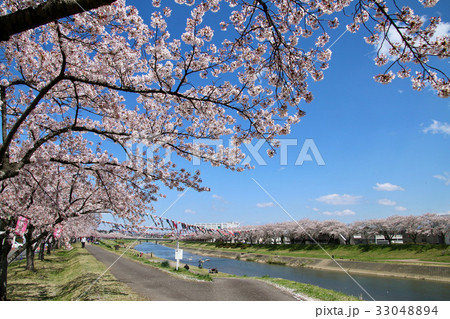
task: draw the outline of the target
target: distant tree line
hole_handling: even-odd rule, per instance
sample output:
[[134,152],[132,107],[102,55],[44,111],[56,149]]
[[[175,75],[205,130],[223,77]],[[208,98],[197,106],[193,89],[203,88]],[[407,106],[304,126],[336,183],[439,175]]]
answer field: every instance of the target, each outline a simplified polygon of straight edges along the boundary
[[423,242],[445,244],[445,236],[450,230],[450,216],[429,213],[419,216],[391,216],[386,218],[358,221],[348,224],[335,220],[316,221],[305,218],[295,222],[284,222],[254,226],[246,226],[238,228],[228,229],[227,232],[189,234],[185,239],[199,241],[214,241],[237,242],[252,244],[303,244],[310,243],[333,244],[365,244],[376,243],[375,238],[384,237],[384,241],[390,244],[394,242],[396,236],[402,235],[403,242],[411,242],[415,244]]

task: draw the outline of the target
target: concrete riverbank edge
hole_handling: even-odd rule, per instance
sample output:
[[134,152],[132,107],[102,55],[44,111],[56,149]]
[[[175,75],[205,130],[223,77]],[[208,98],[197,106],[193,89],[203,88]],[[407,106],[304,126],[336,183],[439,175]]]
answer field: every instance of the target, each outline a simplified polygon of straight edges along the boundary
[[[450,283],[450,267],[440,266],[413,265],[397,263],[370,262],[352,261],[348,260],[295,257],[271,255],[266,255],[251,253],[243,253],[229,252],[217,250],[197,249],[182,247],[182,243],[179,247],[194,254],[199,254],[212,257],[235,259],[262,263],[283,265],[293,267],[302,267],[321,270],[334,271],[346,271],[350,274],[354,274],[411,279],[436,281]],[[173,247],[173,245],[168,243],[163,243],[163,245]]]

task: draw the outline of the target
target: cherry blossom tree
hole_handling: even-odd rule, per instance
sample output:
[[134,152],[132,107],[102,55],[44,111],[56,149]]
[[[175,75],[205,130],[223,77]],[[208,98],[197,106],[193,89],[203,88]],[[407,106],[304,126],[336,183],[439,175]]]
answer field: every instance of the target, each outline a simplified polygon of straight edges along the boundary
[[[430,58],[448,56],[448,38],[432,38],[441,19],[433,17],[427,25],[408,7],[398,9],[395,2],[390,9],[385,1],[356,1],[353,9],[350,1],[256,1],[218,0],[204,1],[195,6],[187,16],[185,32],[178,38],[170,33],[171,26],[166,23],[172,12],[170,7],[160,8],[160,1],[153,1],[154,9],[149,26],[144,23],[137,10],[121,1],[49,23],[13,36],[1,44],[3,60],[0,70],[1,81],[2,125],[3,140],[0,149],[0,180],[12,177],[38,156],[48,160],[86,164],[102,161],[112,165],[115,158],[106,158],[102,152],[90,159],[81,154],[77,158],[63,159],[63,154],[39,152],[42,145],[63,139],[69,134],[96,135],[126,148],[127,142],[136,141],[150,146],[159,145],[161,149],[171,149],[187,159],[197,156],[218,165],[235,167],[243,157],[237,147],[216,149],[206,144],[192,143],[192,139],[216,138],[228,134],[236,147],[254,137],[264,138],[274,146],[276,136],[286,134],[304,113],[299,108],[302,101],[311,102],[312,94],[308,88],[308,80],[322,80],[332,52],[324,48],[331,38],[325,30],[337,28],[344,10],[354,10],[353,17],[347,27],[350,32],[355,32],[362,26],[374,29],[366,39],[371,45],[380,41],[391,46],[389,59],[379,53],[377,65],[385,65],[395,58],[386,72],[375,79],[383,83],[390,82],[394,76],[392,69],[398,67],[400,77],[412,76],[414,89],[421,89],[428,82],[443,96],[448,96],[448,77],[428,65]],[[0,8],[2,16],[25,8],[33,2],[23,0],[2,1]],[[227,6],[231,7],[229,19],[212,26],[205,25],[204,19]],[[136,95],[135,109],[126,106],[125,93]],[[315,34],[316,39],[310,48],[302,46],[301,37],[308,38]],[[156,154],[149,162],[150,167],[164,171],[168,168],[156,166],[159,158]],[[220,28],[228,31],[226,40],[215,40]],[[191,184],[179,170],[176,184]],[[400,43],[393,42],[389,34],[396,31],[401,37]],[[194,1],[176,0],[178,4],[194,5]],[[433,5],[437,1],[422,1],[426,7]],[[411,75],[410,64],[420,73]],[[134,165],[128,169],[143,169]]]
[[342,228],[342,236],[344,236],[345,240],[345,244],[347,244],[348,245],[353,243],[354,236],[361,233],[361,228],[359,222],[355,222],[347,225],[346,226],[343,230]]
[[377,235],[383,235],[386,240],[391,244],[394,236],[399,235],[409,236],[416,243],[418,236],[436,236],[441,244],[445,242],[445,236],[449,231],[450,219],[448,215],[428,214],[418,216],[392,216],[385,218],[356,221],[348,225],[336,220],[315,221],[305,218],[296,222],[288,221],[290,222],[273,223],[254,226],[243,226],[237,229],[233,229],[233,233],[225,236],[206,232],[191,233],[187,238],[190,240],[210,240],[214,238],[224,241],[243,241],[250,244],[256,244],[262,242],[266,244],[276,244],[278,239],[287,238],[291,244],[298,242],[303,244],[307,241],[316,242],[337,243],[341,234],[345,238],[345,244],[350,244],[355,235],[360,235],[365,244],[369,244],[369,240]]
[[420,235],[422,235],[426,234],[426,221],[424,217],[422,216],[408,215],[410,216],[403,216],[402,220],[401,221],[401,228],[404,232],[404,234],[410,238],[413,242],[415,245],[417,242],[417,240]]
[[343,223],[339,221],[335,220],[326,220],[321,223],[320,228],[320,234],[322,234],[328,236],[328,243],[339,243],[340,241],[340,235],[346,231],[347,226]]
[[285,223],[281,223],[280,226],[282,228],[282,232],[284,239],[284,243],[286,243],[286,240],[287,238],[290,244],[294,244],[297,238],[298,229],[298,225],[296,223],[292,222],[283,222]]
[[399,234],[402,232],[402,228],[401,221],[402,217],[400,216],[390,216],[390,217],[383,219],[377,219],[371,220],[370,224],[377,234],[379,234],[383,235],[386,240],[388,240],[388,241],[390,245],[394,236]]
[[423,215],[424,223],[424,234],[433,236],[437,237],[440,244],[445,244],[445,238],[446,234],[450,232],[450,215],[441,215],[433,213],[428,213]]
[[[38,162],[50,161],[87,168],[93,165],[118,166],[153,189],[155,181],[162,181],[166,186],[182,189],[187,186],[201,190],[198,177],[161,160],[161,155],[167,148],[188,159],[197,156],[217,165],[221,164],[234,169],[243,157],[238,146],[254,137],[264,138],[274,146],[276,136],[289,133],[290,126],[298,122],[303,113],[298,106],[301,101],[311,102],[312,96],[307,84],[309,80],[320,80],[331,56],[331,51],[323,48],[330,39],[325,28],[335,29],[339,24],[338,14],[350,7],[351,1],[331,1],[303,2],[281,1],[267,2],[259,0],[252,3],[241,1],[217,1],[203,2],[194,7],[186,21],[185,32],[178,38],[170,34],[167,22],[172,10],[168,7],[161,9],[159,1],[154,1],[155,10],[149,26],[145,24],[135,8],[125,5],[124,1],[42,25],[22,32],[1,43],[2,56],[0,92],[2,112],[2,143],[0,149],[0,179],[4,180],[17,175],[25,166]],[[347,26],[352,32],[372,21],[376,31],[366,40],[373,45],[380,37],[391,46],[390,55],[398,58],[389,69],[399,66],[404,77],[407,63],[416,61],[422,73],[414,78],[415,88],[419,89],[429,82],[443,97],[448,87],[446,77],[439,79],[435,70],[428,67],[428,57],[446,57],[447,38],[432,39],[439,19],[432,19],[427,26],[416,22],[417,17],[406,7],[400,12],[389,13],[387,4],[381,1],[360,1],[355,5],[352,23]],[[119,145],[130,160],[125,162],[105,150],[105,142],[100,141],[95,152],[81,152],[70,157],[66,155],[68,139],[84,136],[94,140],[98,137]],[[242,10],[232,11],[229,20],[212,27],[204,24],[204,18],[228,5],[232,8],[239,6]],[[25,10],[33,1],[2,1],[0,8],[2,16]],[[193,143],[193,139],[217,138],[225,135],[231,136],[233,147],[217,149],[204,143]],[[158,146],[150,158],[146,159],[144,168],[140,159],[147,156],[142,152],[131,153],[127,146],[131,142],[139,142],[149,147]],[[321,31],[311,49],[300,47],[299,37],[307,38]],[[226,30],[232,40],[213,41],[218,28]],[[400,44],[388,40],[392,30],[404,35]],[[125,100],[125,94],[135,94],[136,107],[131,109]],[[389,72],[377,79],[392,78]],[[431,6],[434,1],[426,1],[424,6]],[[42,6],[33,7],[29,10],[38,10]],[[52,1],[39,1],[46,5]],[[234,76],[238,81],[228,81]]]
[[259,236],[260,236],[256,226],[243,226],[238,229],[240,238],[248,244],[255,244],[259,240]]
[[304,243],[307,241],[318,241],[319,239],[320,234],[322,230],[322,222],[320,221],[307,219],[303,219],[298,222],[302,226],[301,231],[303,242]]
[[0,16],[0,41],[8,40],[10,36],[48,23],[68,16],[90,10],[105,5],[110,4],[116,0],[50,0],[46,1],[38,0],[32,1],[24,1],[25,8],[17,8],[17,11],[4,15]]
[[273,224],[266,224],[259,227],[258,227],[261,235],[262,243],[265,244],[271,244],[275,242],[275,238],[276,234]]
[[[92,187],[104,188],[101,204],[108,200],[112,211],[126,215],[133,224],[137,224],[161,193],[160,187],[183,190],[187,187],[200,191],[205,190],[198,172],[189,172],[162,158],[168,150],[187,160],[197,157],[211,163],[240,171],[250,166],[241,164],[244,155],[239,147],[255,138],[265,139],[271,147],[269,156],[279,144],[275,138],[289,133],[292,126],[304,115],[301,106],[314,100],[308,84],[322,79],[331,59],[329,30],[337,29],[343,23],[350,32],[364,32],[366,43],[380,47],[374,63],[386,69],[374,79],[381,83],[390,83],[394,77],[411,78],[414,89],[420,90],[429,84],[442,98],[449,95],[448,77],[435,66],[436,58],[448,58],[449,37],[435,37],[436,30],[441,21],[438,16],[425,21],[408,6],[399,7],[396,1],[369,0],[365,1],[337,0],[301,1],[279,0],[207,0],[196,3],[192,0],[178,0],[163,8],[158,0],[152,1],[154,9],[147,25],[135,7],[125,5],[125,0],[117,0],[110,5],[86,7],[97,9],[77,14],[73,11],[60,12],[54,10],[50,17],[27,26],[19,33],[9,30],[0,45],[0,98],[2,135],[0,149],[0,191],[10,198],[15,178],[28,178],[27,174],[49,169],[48,176],[64,171],[78,170],[90,195]],[[14,17],[14,13],[34,15],[55,1],[5,0],[0,2],[0,22]],[[2,244],[15,214],[0,220]],[[1,211],[8,211],[16,204],[22,209],[30,197],[20,195],[24,202],[7,201]],[[210,146],[209,140],[227,137],[232,142],[226,147]],[[42,202],[47,196],[42,189],[32,196],[34,206],[39,208],[34,202]],[[170,24],[172,12],[184,13],[185,21]],[[45,225],[47,213],[37,208],[36,215]],[[422,0],[424,7],[433,6],[438,1]],[[311,222],[311,233],[317,237],[317,224]],[[91,2],[100,5],[110,2],[99,0]],[[120,187],[119,192],[112,192],[117,182]],[[180,24],[186,27],[182,33],[177,29]],[[67,214],[78,212],[76,207]],[[138,203],[144,204],[135,211]]]
[[369,244],[369,238],[376,235],[377,234],[377,230],[374,226],[374,221],[375,220],[371,219],[369,220],[355,221],[350,226],[355,236],[356,234],[360,235],[362,240],[365,241],[365,244]]
[[98,225],[100,213],[109,213],[118,218],[136,223],[145,216],[145,206],[146,198],[149,194],[147,189],[140,198],[133,184],[118,178],[114,173],[105,168],[101,170],[95,170],[95,175],[91,175],[89,170],[79,168],[72,166],[63,168],[58,164],[49,162],[38,165],[29,165],[17,176],[3,183],[4,188],[0,195],[2,205],[0,209],[0,217],[4,231],[3,238],[10,239],[13,233],[16,221],[21,216],[26,217],[29,223],[26,235],[26,244],[14,252],[7,261],[6,257],[11,249],[11,240],[2,240],[1,253],[1,267],[0,271],[2,287],[6,287],[7,264],[26,249],[27,263],[27,269],[33,270],[34,256],[34,251],[39,243],[47,239],[55,231],[55,227],[62,227],[62,236],[67,243],[70,237],[88,236],[90,231]]
[[290,222],[285,222],[281,223],[277,223],[273,225],[276,229],[276,233],[278,238],[280,238],[281,244],[286,244],[288,239],[290,242],[290,237],[292,233],[293,227],[295,227],[294,223]]

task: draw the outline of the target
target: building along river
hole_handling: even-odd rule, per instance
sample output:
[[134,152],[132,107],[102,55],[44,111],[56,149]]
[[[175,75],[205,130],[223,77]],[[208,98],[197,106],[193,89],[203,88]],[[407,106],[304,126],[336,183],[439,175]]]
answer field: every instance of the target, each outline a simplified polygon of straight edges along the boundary
[[[306,283],[360,297],[365,300],[372,300],[371,295],[375,300],[382,301],[410,301],[417,300],[426,301],[430,300],[437,301],[446,301],[450,300],[450,284],[447,283],[412,279],[402,279],[385,277],[362,275],[351,275],[366,291],[362,290],[345,272],[318,270],[301,267],[292,267],[280,265],[267,264],[231,259],[211,257],[194,254],[184,251],[183,258],[180,262],[181,267],[185,264],[198,266],[200,260],[204,261],[203,268],[216,268],[221,272],[242,276],[257,277],[268,276],[274,278],[282,278],[299,282]],[[175,260],[174,255],[174,249],[148,242],[137,245],[135,249],[144,253],[151,253],[158,257],[170,260]]]

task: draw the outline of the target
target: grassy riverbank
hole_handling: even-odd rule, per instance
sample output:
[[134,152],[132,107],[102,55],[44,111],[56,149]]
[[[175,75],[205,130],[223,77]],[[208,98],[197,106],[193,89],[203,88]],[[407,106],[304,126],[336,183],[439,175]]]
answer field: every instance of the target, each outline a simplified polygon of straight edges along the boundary
[[[175,270],[175,263],[170,261],[165,260],[157,257],[151,257],[147,254],[140,258],[140,253],[129,247],[134,243],[131,241],[124,241],[104,240],[100,242],[100,247],[129,259],[169,272],[175,275],[181,276],[185,278],[197,280],[209,281],[213,280],[206,269],[201,269],[197,268],[194,272],[193,270],[189,271],[185,270],[181,264],[179,270]],[[116,250],[115,246],[118,246]]]
[[[181,242],[180,247],[194,253],[209,256],[242,260],[262,263],[283,265],[293,267],[303,267],[320,270],[341,272],[344,268],[348,273],[364,275],[438,281],[443,282],[450,282],[450,264],[441,258],[437,261],[428,261],[419,259],[443,257],[448,253],[448,247],[427,245],[422,247],[418,246],[413,247],[409,246],[365,246],[360,247],[350,246],[322,246],[328,251],[328,256],[320,247],[311,245],[305,246],[275,245],[256,245],[252,246],[239,244]],[[366,253],[375,257],[369,260],[367,255],[363,256],[355,255],[358,251],[362,254]],[[164,245],[174,247],[173,243],[164,241]],[[436,256],[438,249],[442,249],[441,256]],[[346,254],[347,258],[343,258],[337,253]],[[401,252],[393,257],[392,253],[397,251]],[[426,257],[419,255],[423,253]],[[412,254],[416,258],[411,258]],[[321,256],[318,250],[322,252]]]
[[[175,262],[171,261],[168,262],[163,259],[145,254],[140,258],[138,252],[132,249],[127,249],[134,243],[131,241],[121,241],[105,240],[101,242],[101,247],[117,254],[136,261],[153,267],[157,267],[169,272],[176,276],[198,280],[212,280],[216,277],[223,277],[246,278],[264,281],[285,290],[287,290],[302,299],[309,300],[338,301],[356,301],[361,299],[354,296],[350,296],[343,293],[318,287],[313,285],[301,283],[280,278],[260,277],[253,277],[239,276],[223,273],[213,274],[209,274],[207,269],[201,269],[195,266],[190,266],[190,270],[187,271],[181,267],[179,271],[174,270]],[[118,243],[120,247],[115,248]]]
[[87,250],[76,245],[71,251],[61,250],[57,250],[51,255],[46,255],[44,261],[35,260],[35,272],[25,270],[25,260],[15,262],[10,265],[8,272],[8,299],[13,300],[72,300],[123,301],[139,300],[143,300],[140,296],[134,293],[127,285],[116,280],[108,271],[92,286],[99,276],[105,272],[106,268],[103,264],[95,259]]
[[329,259],[331,255],[338,259],[342,259],[358,261],[383,262],[395,262],[406,261],[418,263],[427,263],[432,262],[446,264],[450,265],[450,248],[446,245],[433,245],[429,244],[425,245],[420,244],[416,245],[411,244],[399,245],[324,245],[326,252],[316,245],[258,245],[219,243],[189,242],[182,242],[183,248],[200,249],[212,249],[227,252],[259,254],[273,256],[301,257],[306,258],[320,258]]

